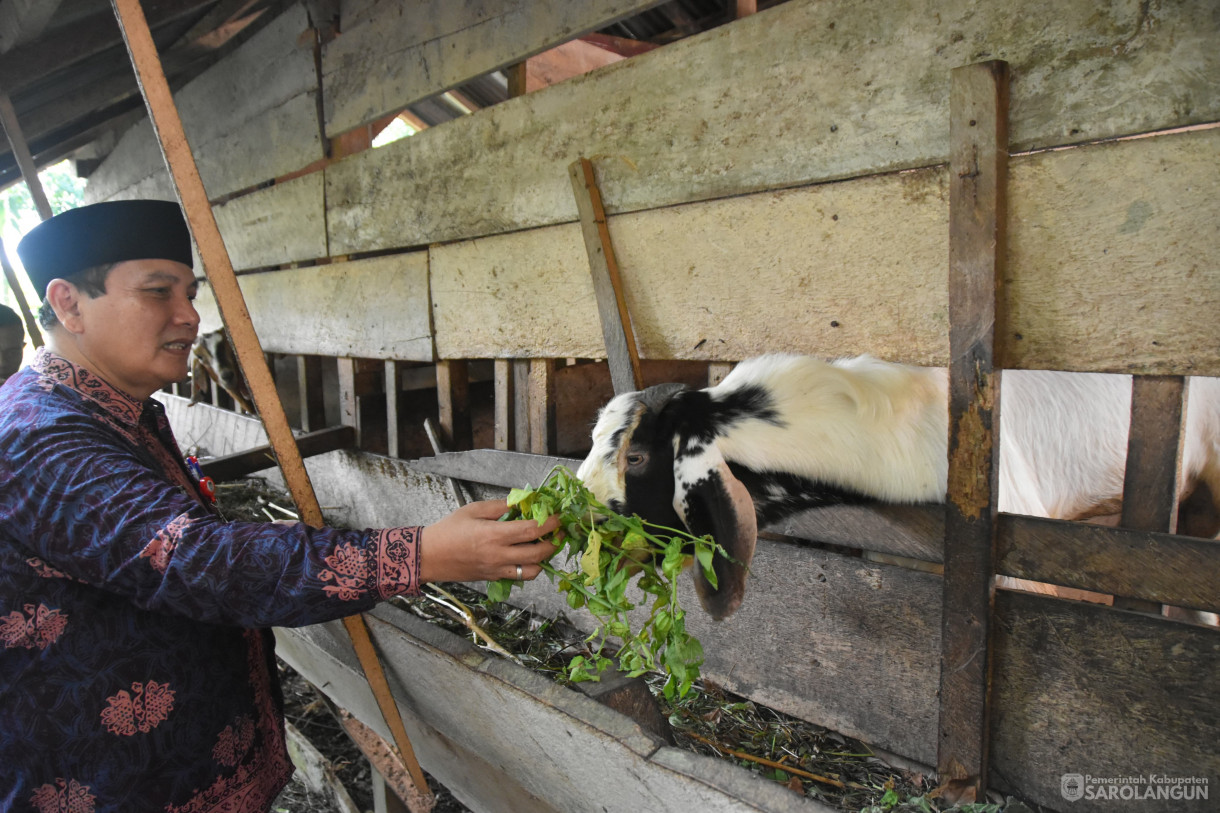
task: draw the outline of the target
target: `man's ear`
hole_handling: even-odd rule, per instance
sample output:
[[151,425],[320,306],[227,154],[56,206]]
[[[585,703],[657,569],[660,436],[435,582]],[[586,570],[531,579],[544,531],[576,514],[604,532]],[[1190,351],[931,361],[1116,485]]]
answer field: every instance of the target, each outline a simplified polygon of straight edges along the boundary
[[80,310],[81,293],[75,285],[65,280],[57,278],[50,281],[46,291],[46,299],[53,309],[60,324],[72,333],[79,334],[83,329]]

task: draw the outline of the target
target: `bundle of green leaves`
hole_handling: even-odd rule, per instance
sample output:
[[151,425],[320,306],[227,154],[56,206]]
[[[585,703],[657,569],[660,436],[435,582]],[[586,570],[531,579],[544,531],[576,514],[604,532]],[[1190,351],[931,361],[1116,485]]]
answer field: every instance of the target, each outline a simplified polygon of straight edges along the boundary
[[[710,536],[696,537],[683,530],[654,525],[637,516],[625,517],[599,502],[575,475],[565,467],[555,467],[539,488],[512,489],[508,497],[509,510],[501,519],[531,518],[540,524],[556,513],[561,517],[560,530],[552,537],[557,554],[541,566],[565,597],[570,608],[586,608],[599,623],[586,640],[590,645],[591,656],[578,656],[569,663],[568,676],[573,681],[597,680],[602,672],[614,664],[612,639],[618,639],[617,663],[620,670],[634,677],[650,671],[661,671],[668,677],[663,689],[666,698],[685,696],[698,676],[704,653],[700,642],[685,630],[686,613],[679,603],[677,580],[684,567],[695,562],[715,587],[714,557],[728,555]],[[488,584],[488,599],[494,602],[504,601],[519,582],[507,579]],[[628,613],[647,602],[650,613],[639,630],[632,629]],[[636,573],[635,590],[628,593]]]

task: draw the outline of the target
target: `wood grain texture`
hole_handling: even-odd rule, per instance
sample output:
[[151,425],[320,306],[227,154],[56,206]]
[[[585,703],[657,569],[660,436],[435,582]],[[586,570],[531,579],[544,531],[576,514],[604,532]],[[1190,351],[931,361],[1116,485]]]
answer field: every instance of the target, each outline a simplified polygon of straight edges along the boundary
[[[947,360],[948,170],[936,168],[610,217],[610,225],[642,358],[736,360],[769,351],[803,352],[831,357],[867,351],[886,359],[945,366]],[[1220,187],[1220,128],[1016,157],[1010,163],[1005,361],[1009,367],[1173,374],[1220,374],[1220,350],[1212,315],[1220,310],[1220,279],[1210,258],[1220,252],[1215,189]],[[452,357],[539,356],[597,357],[601,338],[578,225],[569,224],[444,245],[432,249],[435,321],[439,351]]]
[[239,270],[271,266],[325,257],[329,254],[326,242],[322,176],[318,172],[243,196],[213,208],[234,268]]
[[345,8],[343,33],[322,48],[322,70],[325,93],[325,125],[329,135],[339,134],[482,75],[520,61],[580,35],[603,27],[659,4],[662,0],[588,0],[578,3],[555,0],[455,3],[450,0],[424,0],[406,6],[397,0],[382,0],[351,13]]
[[[173,94],[209,198],[215,198],[294,171],[324,156],[316,109],[317,76],[310,46],[300,46],[298,36],[310,26],[304,6],[295,4],[225,59]],[[133,188],[167,172],[149,121],[145,119],[123,135],[117,146],[90,177],[86,197],[89,202],[134,196]]]
[[1172,533],[1176,527],[1182,445],[1185,381],[1181,376],[1135,376],[1132,381],[1131,427],[1129,437],[1120,526],[1134,530]]
[[948,477],[945,511],[944,573],[937,765],[939,776],[950,801],[982,801],[987,788],[991,660],[990,649],[995,537],[999,498],[999,447],[1000,381],[995,349],[1003,313],[1003,288],[1007,221],[1009,70],[1006,62],[993,61],[956,68],[952,75],[950,133],[949,323],[950,327]]
[[[1147,4],[1044,0],[1013,4],[959,0],[894,4],[883,0],[795,0],[544,90],[514,99],[327,168],[328,219],[337,253],[427,244],[574,221],[577,217],[564,170],[582,154],[592,157],[609,214],[946,163],[949,74],[953,67],[1000,57],[1013,64],[1012,144],[1017,151],[1220,120],[1220,54],[1214,46],[1220,29],[1209,0],[1196,0],[1150,9]],[[381,79],[375,72],[358,80],[376,89]],[[327,100],[344,98],[328,87]]]
[[[433,361],[433,352],[428,307],[428,258],[426,253],[416,252],[349,262],[242,275],[239,281],[264,348],[271,352],[417,361]],[[204,287],[196,304],[201,314],[203,331],[219,324],[208,289]]]
[[[1096,606],[1016,593],[997,595],[992,752],[994,784],[1052,808],[1109,812],[1125,808],[1143,811],[1213,811],[1220,777],[1220,708],[1215,701],[1215,676],[1220,668],[1220,632]],[[1134,801],[1081,799],[1068,805],[1061,794],[1061,776],[1073,773],[1105,778],[1164,776],[1206,779],[1211,799],[1167,799]]]

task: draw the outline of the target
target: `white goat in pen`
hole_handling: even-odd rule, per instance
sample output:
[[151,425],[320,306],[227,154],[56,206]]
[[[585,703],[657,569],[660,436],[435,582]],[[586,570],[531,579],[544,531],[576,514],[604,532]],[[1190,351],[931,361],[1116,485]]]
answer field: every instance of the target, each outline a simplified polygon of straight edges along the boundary
[[[740,605],[759,527],[806,508],[849,502],[944,502],[947,481],[948,395],[946,370],[889,363],[865,356],[831,362],[797,355],[767,355],[741,362],[719,385],[698,391],[670,383],[615,397],[602,409],[593,432],[592,449],[577,474],[600,499],[619,513],[634,513],[664,526],[682,523],[695,534],[711,533],[740,564],[733,566],[718,560],[716,590],[696,570],[696,584],[705,609],[716,618],[726,617]],[[1131,406],[1131,376],[1012,370],[1003,372],[1000,436],[999,511],[1065,519],[1083,519],[1118,513],[1121,505]],[[1182,459],[1182,495],[1206,484],[1220,513],[1220,379],[1194,378],[1189,385]]]

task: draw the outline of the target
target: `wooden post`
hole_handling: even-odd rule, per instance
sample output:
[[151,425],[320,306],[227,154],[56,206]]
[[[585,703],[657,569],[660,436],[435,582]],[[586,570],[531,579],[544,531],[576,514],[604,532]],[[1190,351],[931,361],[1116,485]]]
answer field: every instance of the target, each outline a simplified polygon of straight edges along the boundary
[[[1178,495],[1186,382],[1182,376],[1132,376],[1131,417],[1120,526],[1137,531],[1173,533],[1177,524]],[[1114,607],[1160,614],[1162,607],[1158,602],[1115,596]]]
[[513,448],[518,451],[526,451],[531,449],[531,438],[530,421],[531,417],[530,400],[530,367],[531,363],[529,359],[515,359],[511,361],[512,371],[512,386],[514,419],[512,429],[514,440]]
[[997,510],[998,429],[1000,382],[994,356],[997,320],[1001,313],[1006,206],[1008,74],[1005,62],[994,61],[957,68],[952,72],[950,102],[950,244],[949,251],[950,379],[949,471],[946,506],[938,756],[938,770],[944,794],[951,802],[981,801],[987,784],[990,662],[990,632],[994,591],[994,556]]
[[708,378],[707,387],[713,387],[721,383],[724,379],[732,370],[734,366],[732,363],[713,362],[709,364],[708,371]]
[[529,451],[535,454],[555,454],[557,447],[555,384],[557,364],[554,359],[531,359],[529,363],[529,412],[530,442]]
[[442,438],[447,448],[453,451],[469,450],[473,444],[469,405],[469,382],[468,365],[465,360],[443,360],[436,363],[439,420]]
[[340,424],[353,427],[356,432],[356,447],[361,448],[361,436],[360,405],[357,393],[356,370],[356,359],[348,357],[342,357],[337,360],[338,370],[339,414]]
[[512,359],[495,359],[494,364],[494,449],[512,451],[517,449],[515,430],[515,392]]
[[569,172],[579,212],[594,288],[614,391],[618,394],[642,389],[643,383],[640,361],[617,263],[610,239],[604,208],[591,163],[588,159],[582,158],[570,165]]
[[387,457],[401,457],[399,430],[399,407],[400,379],[398,362],[394,360],[385,360],[384,365],[384,375],[387,430]]
[[323,385],[322,358],[314,355],[299,355],[297,359],[297,376],[300,407],[300,428],[309,433],[326,427]]
[[[279,464],[303,522],[318,528],[325,524],[318,501],[273,382],[195,162],[139,0],[111,0],[156,133],[214,293],[223,320]],[[344,623],[378,704],[420,792],[428,793],[426,780],[418,764],[362,615],[345,617]]]

